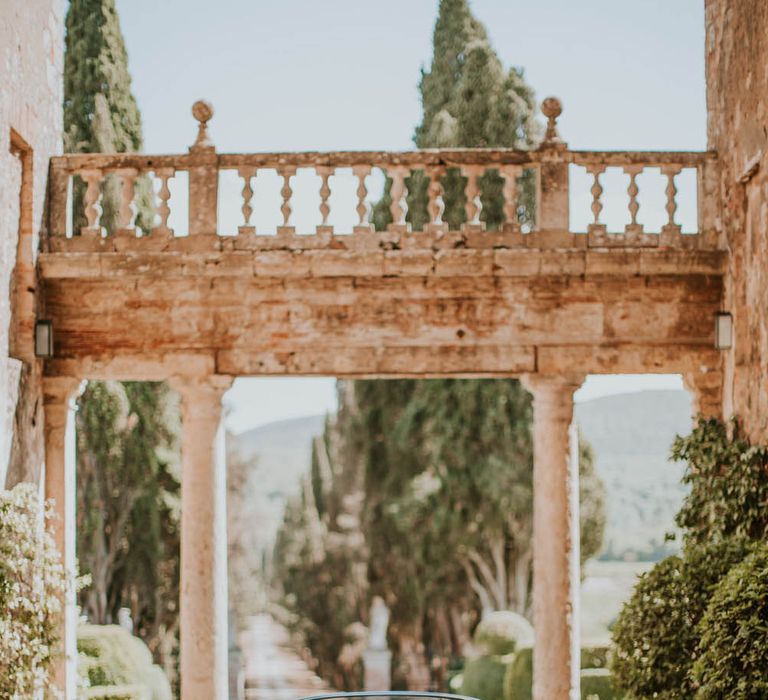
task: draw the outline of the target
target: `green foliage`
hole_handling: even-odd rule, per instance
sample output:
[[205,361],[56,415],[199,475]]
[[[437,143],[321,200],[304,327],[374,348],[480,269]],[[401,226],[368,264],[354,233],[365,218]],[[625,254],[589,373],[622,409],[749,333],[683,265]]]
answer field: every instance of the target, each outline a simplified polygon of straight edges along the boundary
[[581,647],[580,657],[580,667],[583,669],[594,669],[607,668],[612,654],[612,647],[604,645],[591,646]]
[[531,700],[532,696],[533,672],[533,647],[525,647],[517,650],[513,660],[507,667],[504,679],[503,690],[503,696],[504,700]]
[[587,668],[580,671],[581,700],[620,700],[625,695],[617,689],[614,684],[612,674],[608,669],[602,668]]
[[735,537],[742,537],[756,541],[768,539],[768,478],[768,446],[752,446],[740,433],[738,422],[734,420],[729,427],[713,419],[707,420],[701,419],[689,436],[676,438],[672,450],[672,459],[688,462],[683,482],[691,488],[675,521],[685,531],[685,540],[698,543]]
[[[132,94],[127,54],[115,6],[114,0],[70,0],[66,18],[64,74],[64,131],[65,151],[74,153],[87,152],[134,152],[142,149],[142,132],[140,111]],[[102,204],[103,211],[101,222],[109,232],[114,232],[117,227],[119,205],[119,184],[113,176],[105,180]],[[147,233],[152,225],[154,215],[150,181],[145,177],[136,181],[137,226]],[[83,185],[77,182],[74,200],[74,231],[86,224],[82,203]]]
[[[420,86],[423,110],[422,123],[415,129],[414,140],[417,148],[494,147],[527,148],[533,146],[538,137],[539,130],[534,120],[534,94],[518,67],[505,72],[497,55],[489,43],[485,28],[472,14],[466,0],[441,0],[433,37],[433,59],[429,71],[422,71]],[[455,230],[466,220],[464,187],[466,181],[456,169],[449,169],[442,179],[445,207],[443,218]],[[490,230],[498,229],[504,218],[501,193],[502,179],[493,171],[481,177],[482,219]],[[421,230],[427,221],[427,179],[422,172],[414,172],[406,182],[409,194],[407,220],[415,230]],[[521,180],[519,223],[531,223],[534,194],[534,179],[528,174]],[[387,180],[384,197],[374,207],[373,220],[377,229],[382,230],[391,222],[389,189],[392,181]]]
[[476,628],[474,635],[474,645],[482,655],[500,656],[510,654],[520,647],[532,645],[534,635],[533,628],[526,618],[511,611],[495,611],[483,618]]
[[153,664],[151,652],[142,641],[118,625],[81,625],[78,629],[78,671],[90,691],[86,692],[86,697],[122,697],[123,689],[113,691],[122,695],[102,695],[102,687],[107,686],[130,686],[134,688],[127,697],[136,697],[136,688],[145,688],[147,700],[171,700],[172,695],[169,683],[161,669]]
[[733,565],[742,560],[747,550],[745,543],[726,541],[707,545],[692,545],[686,548],[683,557],[669,557],[641,576],[632,597],[621,610],[613,631],[615,650],[611,665],[618,686],[640,698],[651,697],[682,700],[693,697],[694,689],[689,674],[700,638],[697,626],[717,584]]
[[[702,639],[703,633],[711,634],[712,627],[699,624],[713,595],[727,597],[731,579],[728,572],[750,552],[754,542],[764,541],[768,529],[768,516],[765,505],[768,500],[768,451],[765,447],[753,446],[741,435],[736,420],[727,426],[715,420],[700,419],[689,436],[676,438],[671,457],[688,462],[684,479],[690,490],[676,519],[683,532],[685,545],[682,556],[665,559],[641,579],[633,596],[621,612],[613,631],[616,650],[612,663],[617,685],[639,697],[692,698],[701,678],[716,678],[719,667],[723,673],[712,687],[717,689],[719,681],[728,682],[727,661],[719,666],[707,655],[708,662],[699,660],[709,647]],[[739,610],[724,603],[717,614],[707,612],[707,619],[718,626],[722,648],[731,644],[734,649],[740,648],[741,623],[737,622]],[[749,567],[736,567],[743,577],[741,584],[748,588],[754,584],[755,571]],[[704,697],[724,697],[717,690]],[[728,620],[728,611],[733,612],[734,620]],[[724,589],[717,587],[722,578]]]
[[138,382],[90,382],[78,402],[77,423],[78,455],[77,482],[79,498],[77,517],[77,549],[82,570],[90,576],[91,585],[80,593],[80,604],[91,623],[106,624],[116,620],[119,607],[129,607],[138,634],[159,654],[165,636],[176,636],[178,607],[180,488],[178,474],[177,434],[179,421],[176,399],[165,384]]
[[317,660],[317,672],[335,688],[350,690],[360,689],[362,683],[361,651],[365,646],[365,635],[360,623],[367,619],[368,591],[365,557],[365,544],[360,535],[359,516],[363,475],[354,454],[355,444],[340,437],[350,432],[351,406],[344,398],[344,385],[340,385],[340,405],[336,420],[327,422],[324,436],[313,442],[312,472],[302,485],[300,497],[287,503],[282,527],[278,533],[274,553],[274,579],[281,592],[281,601],[291,614],[289,626]]
[[482,700],[501,700],[503,696],[504,679],[507,667],[507,660],[498,656],[481,656],[467,660],[463,674],[463,681],[460,694]]
[[48,675],[52,661],[51,652],[58,642],[61,600],[67,588],[67,582],[55,544],[46,529],[54,515],[50,505],[42,506],[37,488],[30,484],[20,484],[10,491],[0,490],[0,697],[13,699],[37,697],[50,687]]
[[699,641],[696,660],[692,669],[692,677],[697,690],[695,697],[702,700],[768,698],[768,546],[762,543],[757,549],[729,572],[716,587],[705,613],[698,626]]

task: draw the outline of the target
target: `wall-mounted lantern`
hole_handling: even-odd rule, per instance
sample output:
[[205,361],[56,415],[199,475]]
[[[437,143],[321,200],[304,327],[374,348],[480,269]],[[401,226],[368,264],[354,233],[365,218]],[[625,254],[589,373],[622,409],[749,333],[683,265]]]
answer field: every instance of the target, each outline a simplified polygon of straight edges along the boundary
[[48,359],[53,358],[53,324],[51,320],[37,320],[35,324],[35,334],[34,338],[35,352],[35,356],[39,358]]
[[721,350],[726,350],[731,348],[733,343],[733,318],[731,313],[727,312],[717,312],[715,319],[715,348]]

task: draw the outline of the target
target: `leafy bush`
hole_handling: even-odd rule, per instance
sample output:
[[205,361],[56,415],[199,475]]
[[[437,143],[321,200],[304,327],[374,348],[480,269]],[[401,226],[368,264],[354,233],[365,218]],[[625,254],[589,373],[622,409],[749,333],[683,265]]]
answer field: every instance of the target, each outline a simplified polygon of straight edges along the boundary
[[480,653],[486,655],[503,655],[513,653],[518,646],[532,646],[534,634],[531,625],[526,618],[512,611],[495,611],[484,617],[477,627],[474,634],[474,644]]
[[21,484],[9,491],[0,491],[0,641],[0,698],[36,697],[41,690],[49,686],[48,674],[52,661],[52,651],[58,643],[58,630],[61,602],[66,590],[66,578],[55,544],[45,528],[46,521],[54,517],[50,505],[42,507],[36,487],[30,484]]
[[500,656],[480,656],[467,660],[463,674],[463,681],[460,693],[483,700],[501,700],[503,696],[504,681],[508,659]]
[[725,541],[708,546],[688,546],[683,557],[670,556],[641,577],[633,594],[620,613],[613,631],[615,650],[611,663],[617,686],[641,698],[690,699],[695,693],[688,673],[695,658],[699,637],[696,626],[704,613],[715,586],[731,567],[743,559],[748,550],[746,543]]
[[[533,669],[532,665],[533,657],[533,649],[529,647],[522,647],[516,652],[512,661],[508,664],[504,679],[503,700],[531,700],[532,696]],[[605,681],[596,681],[588,680],[593,677],[602,679],[605,675],[612,679],[610,672],[606,669],[611,652],[611,648],[607,646],[590,646],[581,648],[581,657],[582,679],[586,674],[588,679],[586,687],[591,690]],[[598,694],[601,700],[607,691],[603,688]],[[606,698],[621,697],[618,695],[605,695]],[[596,673],[596,671],[605,671],[605,673]],[[593,694],[598,691],[590,690]]]
[[90,687],[91,697],[106,697],[113,698],[122,697],[126,692],[126,688],[114,689],[119,695],[102,695],[93,693],[105,686],[131,686],[133,695],[125,695],[131,698],[142,697],[137,691],[136,687],[146,689],[147,700],[171,700],[172,695],[170,685],[162,670],[154,664],[149,650],[145,644],[122,627],[115,625],[81,625],[78,629],[79,673]]
[[734,567],[718,585],[699,625],[700,638],[697,659],[692,668],[692,677],[698,688],[696,697],[702,700],[762,698],[768,697],[768,546],[762,545],[740,564]]
[[532,696],[533,670],[533,651],[532,647],[521,647],[517,651],[513,660],[507,667],[503,684],[503,696],[504,700],[531,700]]
[[580,656],[580,669],[600,669],[608,667],[612,649],[609,645],[593,645],[591,646],[582,646]]
[[737,421],[733,420],[730,427],[731,437],[726,425],[718,421],[701,419],[689,436],[675,438],[672,449],[671,459],[688,462],[683,482],[691,487],[676,518],[677,525],[685,532],[686,542],[703,543],[735,537],[758,541],[768,539],[768,478],[768,447],[751,445],[741,434]]
[[625,696],[615,688],[611,672],[605,668],[589,668],[581,670],[580,676],[581,692],[581,700],[619,700]]

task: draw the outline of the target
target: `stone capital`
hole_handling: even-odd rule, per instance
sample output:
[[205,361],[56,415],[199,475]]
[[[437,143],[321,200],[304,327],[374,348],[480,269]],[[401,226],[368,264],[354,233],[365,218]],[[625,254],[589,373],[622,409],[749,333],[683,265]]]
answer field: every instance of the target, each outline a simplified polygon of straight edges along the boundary
[[177,375],[169,378],[168,383],[179,395],[181,400],[182,417],[184,421],[195,420],[206,420],[217,423],[221,416],[223,394],[230,388],[233,382],[233,377],[225,375],[192,376],[186,375]]
[[80,378],[65,376],[45,376],[43,379],[43,401],[45,406],[52,406],[58,404],[66,405],[81,394],[84,389],[87,382]]
[[193,399],[198,397],[204,400],[208,397],[221,397],[232,385],[234,378],[227,375],[209,375],[203,376],[176,375],[169,377],[168,382],[171,388],[179,394],[183,399],[188,398]]
[[573,393],[583,384],[586,375],[573,373],[553,374],[545,374],[531,373],[522,375],[520,379],[524,387],[538,400],[550,397],[554,399],[572,397]]

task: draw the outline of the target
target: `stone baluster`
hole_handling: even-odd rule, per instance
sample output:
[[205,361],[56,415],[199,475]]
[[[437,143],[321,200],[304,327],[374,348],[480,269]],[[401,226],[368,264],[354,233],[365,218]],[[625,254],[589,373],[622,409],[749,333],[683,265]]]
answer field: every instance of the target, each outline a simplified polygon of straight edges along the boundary
[[76,534],[75,530],[76,486],[75,400],[83,383],[78,379],[67,377],[44,377],[43,382],[43,402],[45,421],[44,435],[45,443],[45,499],[53,501],[54,519],[49,523],[50,533],[59,552],[69,586],[62,604],[59,638],[61,647],[56,650],[56,659],[52,675],[54,684],[63,695],[64,700],[75,700],[77,684],[77,660],[76,637],[77,613],[75,594],[76,556]]
[[321,179],[321,184],[319,192],[320,198],[319,210],[321,215],[321,224],[316,227],[317,234],[326,233],[333,233],[333,227],[328,224],[330,212],[329,198],[331,193],[329,182],[330,176],[334,174],[335,168],[328,166],[316,166],[315,170]]
[[666,203],[665,207],[668,217],[668,221],[662,228],[662,239],[676,238],[681,232],[681,226],[675,223],[675,217],[677,210],[677,189],[675,181],[675,177],[680,173],[682,167],[675,165],[666,165],[661,168],[661,173],[667,177],[667,185],[665,190],[666,198]]
[[467,221],[464,226],[465,230],[482,230],[484,226],[480,218],[482,210],[482,204],[480,196],[480,179],[484,173],[484,168],[480,166],[462,166],[461,171],[462,175],[466,178],[466,186],[465,190],[466,198],[466,213]]
[[637,219],[639,210],[639,203],[637,199],[639,189],[636,181],[637,175],[643,171],[644,166],[640,165],[625,165],[623,170],[629,177],[629,182],[627,190],[629,198],[628,207],[630,214],[630,223],[625,226],[625,234],[639,234],[643,232],[643,225],[639,224]]
[[546,135],[539,149],[541,156],[538,177],[536,228],[547,231],[567,232],[569,228],[569,172],[567,160],[564,155],[568,145],[560,138],[557,128],[557,118],[562,114],[562,105],[557,98],[549,97],[542,102],[542,112],[548,119]]
[[[76,232],[70,232],[70,226],[72,221],[70,208],[68,205],[70,198],[72,179],[70,170],[60,161],[55,159],[51,161],[48,182],[49,203],[48,212],[48,223],[50,236],[54,238],[64,238]],[[47,245],[47,240],[42,242]]]
[[283,224],[277,227],[277,231],[278,235],[289,235],[295,233],[295,228],[289,224],[292,212],[292,206],[291,202],[293,194],[291,186],[291,179],[296,173],[296,168],[292,166],[282,166],[278,168],[278,173],[283,179],[283,184],[280,193],[282,198],[281,211],[283,218]]
[[163,168],[158,168],[155,172],[156,177],[160,179],[160,187],[158,193],[158,198],[159,202],[157,210],[160,220],[158,225],[153,227],[151,233],[156,236],[173,237],[174,233],[172,229],[168,227],[168,221],[170,214],[170,209],[169,202],[171,195],[168,183],[169,179],[175,176],[175,169],[171,167],[165,167]]
[[226,472],[221,399],[233,380],[229,377],[211,376],[207,377],[174,377],[170,385],[180,394],[182,421],[181,452],[182,469],[181,486],[180,574],[180,671],[182,700],[226,700],[228,689],[227,551],[226,546]]
[[135,193],[135,182],[139,171],[135,168],[121,168],[115,170],[114,173],[120,180],[120,204],[118,214],[118,227],[116,233],[118,235],[136,236],[135,220],[136,216]]
[[241,209],[243,217],[243,224],[238,227],[238,235],[251,235],[255,234],[255,226],[251,225],[250,221],[253,213],[252,200],[254,192],[252,186],[252,179],[257,176],[257,171],[256,167],[250,166],[241,166],[238,170],[238,174],[243,180],[243,188],[241,194],[243,199],[243,203]]
[[427,207],[429,218],[427,230],[434,232],[446,232],[448,229],[448,224],[443,221],[442,217],[445,210],[445,205],[443,197],[444,191],[442,180],[445,174],[445,168],[441,166],[432,166],[427,169],[426,173],[429,179],[428,189],[427,187],[428,203]]
[[364,232],[369,231],[373,228],[370,222],[370,206],[367,199],[368,193],[366,182],[366,177],[371,173],[371,167],[366,165],[357,165],[352,168],[354,177],[356,177],[358,181],[356,192],[357,199],[356,212],[358,216],[358,222],[353,230],[357,232]]
[[405,178],[410,174],[410,170],[405,166],[394,166],[388,169],[387,173],[392,180],[391,191],[390,189],[391,201],[390,210],[393,221],[389,226],[389,230],[403,232],[410,230],[410,226],[406,221],[406,217],[408,209],[407,200],[407,188],[405,182]]
[[605,224],[600,223],[600,217],[603,207],[602,201],[603,187],[599,179],[601,174],[605,172],[605,165],[586,165],[587,172],[593,176],[593,183],[590,190],[592,197],[591,209],[593,217],[593,222],[588,225],[588,233],[605,233],[606,229]]
[[83,202],[84,206],[84,213],[87,224],[85,227],[81,227],[80,232],[81,236],[102,237],[102,229],[100,221],[102,213],[101,201],[102,201],[101,183],[103,179],[103,172],[99,169],[88,169],[77,172],[86,185]]
[[522,380],[533,396],[533,447],[534,453],[533,494],[533,616],[536,639],[533,658],[533,700],[570,700],[578,689],[573,687],[578,665],[578,621],[576,617],[577,575],[574,568],[579,566],[577,541],[579,537],[578,518],[573,512],[579,501],[571,497],[574,490],[578,493],[578,465],[570,444],[573,415],[573,393],[582,383],[584,377],[572,375],[555,376],[527,375]]
[[214,113],[212,105],[205,100],[198,100],[192,107],[193,116],[198,122],[198,133],[196,141],[189,149],[194,162],[189,168],[189,235],[217,236],[218,164],[218,158],[208,133],[207,126]]
[[504,166],[498,170],[504,182],[502,192],[504,213],[505,217],[504,230],[508,232],[519,232],[520,230],[518,209],[519,203],[518,179],[521,173],[521,169],[517,166]]

